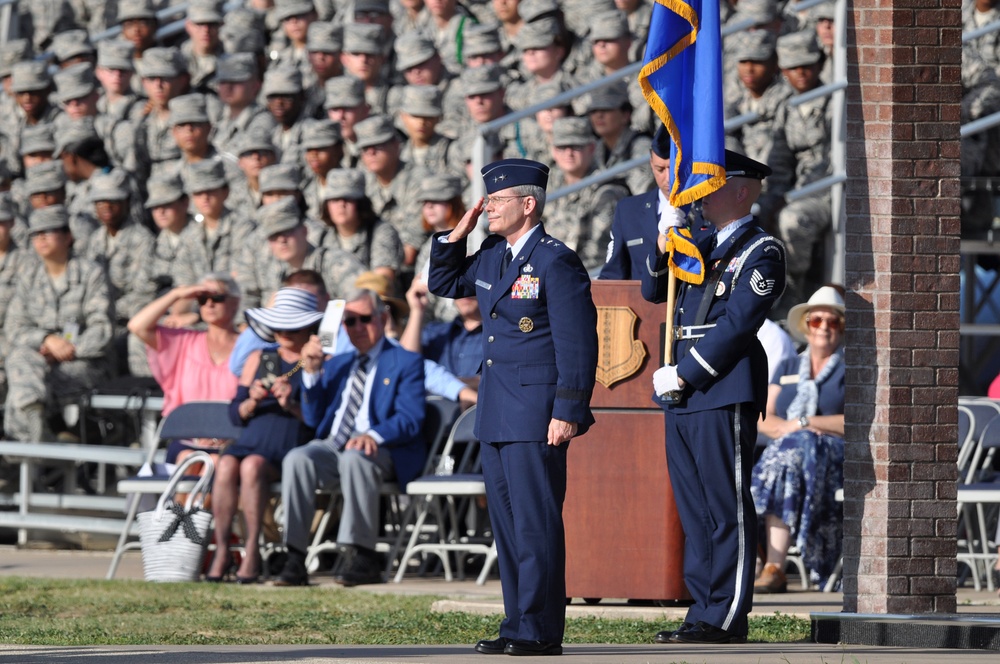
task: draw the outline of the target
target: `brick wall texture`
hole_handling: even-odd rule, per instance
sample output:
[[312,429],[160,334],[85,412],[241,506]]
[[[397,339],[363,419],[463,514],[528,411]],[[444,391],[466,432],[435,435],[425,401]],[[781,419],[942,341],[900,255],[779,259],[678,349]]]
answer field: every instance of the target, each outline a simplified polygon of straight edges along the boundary
[[848,56],[846,242],[848,331],[846,337],[847,394],[846,413],[844,611],[863,613],[949,613],[955,611],[957,401],[959,352],[959,119],[961,47],[961,0],[854,0],[848,3]]

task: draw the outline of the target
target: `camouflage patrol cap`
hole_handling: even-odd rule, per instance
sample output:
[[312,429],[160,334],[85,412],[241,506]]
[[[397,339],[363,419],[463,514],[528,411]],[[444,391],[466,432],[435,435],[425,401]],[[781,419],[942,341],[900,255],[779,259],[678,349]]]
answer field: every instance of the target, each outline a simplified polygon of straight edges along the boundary
[[31,212],[29,219],[29,235],[32,235],[43,232],[57,230],[69,230],[69,218],[68,213],[64,205],[59,204],[38,209]]
[[283,191],[298,191],[301,175],[298,166],[293,163],[282,163],[268,166],[261,170],[258,177],[259,183],[259,189],[262,194]]
[[32,61],[21,61],[12,66],[11,90],[16,93],[22,92],[43,91],[50,87],[51,81],[47,70],[47,66],[44,62]]
[[612,11],[601,12],[592,19],[589,36],[592,41],[611,41],[625,38],[630,35],[630,31],[627,18],[623,12],[616,10]]
[[133,43],[120,39],[100,41],[98,47],[97,66],[107,69],[130,71],[134,71],[135,67],[133,61],[134,47]]
[[321,149],[341,145],[343,142],[340,125],[329,120],[312,120],[304,123],[300,144],[303,149]]
[[518,14],[525,22],[529,23],[540,19],[554,16],[558,14],[559,8],[555,0],[522,0],[518,5]]
[[365,102],[364,82],[352,76],[345,75],[336,77],[327,80],[324,86],[325,98],[324,108],[328,110],[336,108],[352,108],[360,105]]
[[589,145],[595,141],[595,136],[591,125],[588,119],[580,117],[565,117],[554,120],[552,127],[552,145],[557,147]]
[[[533,105],[547,101],[570,89],[572,85],[564,78],[560,78],[537,85],[531,91],[529,95],[529,104]],[[560,106],[566,108],[571,108],[572,101],[567,101]]]
[[497,25],[475,25],[466,29],[464,36],[463,52],[466,57],[474,57],[490,55],[502,51]]
[[144,206],[147,210],[173,203],[186,196],[183,183],[179,175],[170,173],[165,175],[155,176],[146,182],[147,198]]
[[53,160],[30,167],[26,170],[25,188],[28,195],[53,192],[63,190],[66,184],[66,177],[61,161]]
[[376,24],[354,23],[348,23],[344,28],[343,52],[351,54],[363,54],[382,55],[385,38],[382,27]]
[[313,2],[306,0],[277,0],[274,4],[274,14],[276,19],[280,22],[296,16],[300,16],[315,12],[315,8]]
[[354,0],[354,10],[355,14],[364,13],[390,14],[389,4],[389,0]]
[[72,100],[80,99],[89,95],[97,89],[97,83],[92,65],[86,62],[82,62],[60,70],[54,75],[53,80],[56,86],[55,100],[60,103],[65,103]]
[[198,93],[192,93],[173,98],[168,102],[170,126],[174,127],[183,124],[194,124],[211,123],[207,110],[207,101],[205,95]]
[[779,68],[788,69],[816,64],[822,59],[823,53],[817,40],[815,30],[808,29],[778,37],[776,46]]
[[141,19],[148,20],[156,20],[157,18],[154,6],[150,0],[119,0],[117,18],[119,24],[129,20]]
[[51,49],[55,56],[57,61],[61,63],[75,57],[91,55],[95,55],[95,49],[89,38],[87,31],[80,29],[75,29],[62,32],[54,36],[51,43]]
[[398,140],[399,136],[390,118],[384,115],[373,115],[355,124],[354,129],[356,137],[355,145],[360,149],[383,144],[392,140]]
[[522,51],[532,49],[542,49],[555,45],[560,31],[558,22],[553,18],[542,18],[524,25],[518,32],[514,40],[517,47]]
[[304,223],[298,203],[293,197],[287,197],[260,207],[256,214],[257,224],[265,237],[270,237],[276,234],[294,229]]
[[91,178],[91,187],[88,200],[95,203],[101,201],[123,201],[129,198],[130,193],[125,174],[121,169],[114,169],[109,172],[96,174]]
[[461,195],[463,190],[461,179],[452,175],[432,174],[425,177],[421,180],[419,192],[417,198],[418,202],[435,201],[449,201]]
[[265,151],[277,154],[277,149],[272,140],[270,131],[263,128],[258,128],[243,132],[236,142],[235,153],[238,158],[250,152]]
[[205,159],[189,164],[183,174],[185,189],[190,195],[213,190],[228,186],[225,168],[221,158]]
[[220,24],[224,22],[224,18],[221,5],[217,0],[191,0],[189,5],[187,17],[192,23],[199,24]]
[[247,29],[229,24],[229,15],[220,30],[220,40],[226,53],[247,53],[256,55],[264,50],[265,44],[262,32],[256,29]]
[[0,192],[0,222],[9,222],[15,220],[15,206],[10,191],[6,192]]
[[342,27],[331,22],[319,21],[313,21],[308,27],[306,47],[308,51],[314,52],[333,53],[340,53],[343,49],[343,34]]
[[460,81],[463,93],[466,97],[491,93],[501,89],[501,71],[498,65],[491,63],[476,67],[464,69],[461,74]]
[[55,151],[56,147],[56,143],[54,135],[54,127],[50,124],[40,124],[36,125],[28,125],[23,128],[21,132],[21,139],[19,147],[19,153],[21,156],[46,152],[51,153]]
[[748,20],[752,22],[754,26],[764,25],[773,21],[779,16],[779,11],[775,0],[740,0],[733,22],[738,23]]
[[813,7],[809,12],[809,20],[813,22],[825,19],[826,20],[835,21],[836,8],[834,2],[824,2]]
[[257,66],[256,59],[251,53],[234,53],[220,57],[217,61],[215,78],[217,82],[245,82],[257,77]]
[[143,78],[172,78],[187,73],[187,64],[179,49],[172,47],[154,47],[144,51],[137,65],[139,75]]
[[337,199],[358,200],[366,197],[365,179],[364,172],[358,169],[335,169],[328,173],[327,182],[321,193],[324,201]]
[[61,156],[63,152],[78,154],[76,150],[80,146],[86,145],[97,142],[103,144],[96,130],[93,117],[84,117],[73,121],[61,128],[56,137],[56,147],[53,156],[57,158]]
[[24,39],[18,39],[9,41],[0,48],[0,77],[11,76],[13,66],[17,63],[29,59],[32,53],[31,41]]
[[596,90],[590,94],[586,109],[587,113],[603,110],[619,110],[626,107],[631,108],[628,96],[627,84],[623,81],[616,81],[616,82],[603,88]]
[[419,86],[405,86],[403,90],[401,111],[415,117],[428,118],[441,117],[443,113],[441,91],[435,86],[427,85]]
[[267,71],[264,77],[262,92],[265,97],[272,96],[294,96],[303,92],[303,84],[301,71],[293,65],[280,65]]
[[775,55],[776,41],[774,34],[765,30],[756,30],[741,34],[734,51],[734,55],[738,61],[747,61],[764,62],[769,60]]
[[401,72],[428,61],[437,53],[434,43],[431,39],[416,30],[412,30],[397,38],[395,45],[396,65]]

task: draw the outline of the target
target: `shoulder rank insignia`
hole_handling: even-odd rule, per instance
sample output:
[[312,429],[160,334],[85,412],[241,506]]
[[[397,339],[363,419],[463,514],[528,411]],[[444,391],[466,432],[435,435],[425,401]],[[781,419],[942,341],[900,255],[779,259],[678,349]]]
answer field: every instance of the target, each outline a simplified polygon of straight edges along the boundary
[[750,286],[754,293],[762,297],[771,294],[775,284],[775,279],[765,279],[761,273],[756,269],[754,269],[750,277]]

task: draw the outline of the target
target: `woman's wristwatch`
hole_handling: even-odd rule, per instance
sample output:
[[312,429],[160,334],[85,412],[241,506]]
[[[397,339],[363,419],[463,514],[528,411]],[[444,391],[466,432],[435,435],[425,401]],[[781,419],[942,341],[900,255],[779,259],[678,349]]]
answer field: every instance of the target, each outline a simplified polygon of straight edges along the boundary
[[798,422],[799,426],[804,429],[809,427],[809,417],[804,415],[799,417]]

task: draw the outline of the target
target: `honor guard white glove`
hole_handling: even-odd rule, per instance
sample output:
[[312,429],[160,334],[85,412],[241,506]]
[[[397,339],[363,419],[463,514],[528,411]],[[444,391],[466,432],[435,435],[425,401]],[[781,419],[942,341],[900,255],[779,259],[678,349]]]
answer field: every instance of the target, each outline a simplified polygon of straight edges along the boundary
[[654,390],[657,396],[662,396],[670,392],[680,391],[677,373],[677,367],[674,365],[666,365],[655,371],[653,377]]
[[670,227],[677,227],[684,226],[687,220],[685,215],[682,210],[668,205],[661,207],[658,225],[658,230],[661,235],[666,235]]

